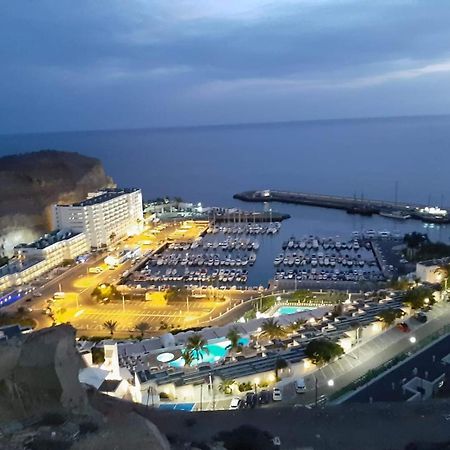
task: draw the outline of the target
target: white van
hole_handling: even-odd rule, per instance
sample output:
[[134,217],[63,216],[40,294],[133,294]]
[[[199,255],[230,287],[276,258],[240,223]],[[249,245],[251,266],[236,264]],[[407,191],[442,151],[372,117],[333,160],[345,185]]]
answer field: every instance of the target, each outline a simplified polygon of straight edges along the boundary
[[65,298],[65,293],[63,292],[55,292],[53,296],[54,299],[61,299]]
[[305,382],[303,378],[297,378],[294,383],[296,393],[300,394],[305,393],[306,389],[306,387]]
[[88,272],[91,273],[98,274],[102,272],[102,268],[100,267],[93,267],[89,268]]

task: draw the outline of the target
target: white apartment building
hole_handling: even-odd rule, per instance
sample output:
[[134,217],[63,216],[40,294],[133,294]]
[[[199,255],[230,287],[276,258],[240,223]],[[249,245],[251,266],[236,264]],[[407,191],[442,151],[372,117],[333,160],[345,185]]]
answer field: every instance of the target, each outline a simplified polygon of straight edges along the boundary
[[10,288],[22,285],[30,282],[45,273],[60,265],[66,260],[71,260],[84,253],[88,252],[90,247],[84,233],[76,233],[71,231],[57,230],[43,236],[34,242],[27,244],[20,244],[14,248],[15,257],[10,260],[7,264],[0,268],[0,292]]
[[140,189],[107,189],[91,195],[85,200],[78,203],[66,205],[54,205],[53,210],[54,228],[65,229],[85,233],[90,247],[97,248],[107,245],[116,239],[138,233],[144,226],[142,194]]

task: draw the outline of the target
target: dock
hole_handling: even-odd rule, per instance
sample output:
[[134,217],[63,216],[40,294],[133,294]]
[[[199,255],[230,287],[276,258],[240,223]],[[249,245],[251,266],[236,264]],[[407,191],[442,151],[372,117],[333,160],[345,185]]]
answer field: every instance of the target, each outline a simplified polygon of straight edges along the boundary
[[450,216],[448,210],[437,207],[431,207],[427,205],[392,202],[381,200],[373,200],[362,198],[295,192],[272,190],[255,190],[238,193],[233,196],[236,199],[248,202],[273,202],[299,204],[328,208],[345,210],[348,214],[357,214],[369,216],[376,214],[389,218],[399,220],[416,219],[424,222],[445,224],[450,223]]

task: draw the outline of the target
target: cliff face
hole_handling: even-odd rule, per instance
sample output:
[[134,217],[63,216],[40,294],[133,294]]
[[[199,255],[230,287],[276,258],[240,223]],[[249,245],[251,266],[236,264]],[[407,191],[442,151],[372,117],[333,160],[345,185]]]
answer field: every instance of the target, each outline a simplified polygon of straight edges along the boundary
[[0,420],[16,419],[28,416],[32,413],[37,414],[53,407],[63,408],[75,412],[85,412],[87,408],[87,397],[78,380],[78,372],[81,365],[81,359],[75,347],[75,329],[67,325],[62,325],[57,327],[40,330],[29,335],[22,340],[13,339],[0,344],[0,352],[2,364],[0,364]]
[[4,241],[7,249],[18,243],[31,240],[35,236],[51,229],[51,205],[60,202],[74,202],[82,200],[87,194],[100,188],[114,185],[112,179],[106,175],[101,163],[98,159],[85,156],[78,153],[48,150],[24,154],[7,156],[0,159],[0,184],[2,188],[0,192],[0,236]]
[[[23,445],[28,436],[32,436],[36,439],[53,435],[51,446],[41,446],[32,448],[70,448],[77,450],[123,450],[143,448],[155,450],[171,450],[167,440],[152,423],[134,412],[134,404],[122,401],[97,393],[88,393],[79,381],[78,375],[83,363],[75,345],[75,329],[66,324],[36,331],[20,338],[13,338],[5,342],[0,342],[0,449],[17,450],[30,447]],[[64,424],[43,422],[46,416],[55,413],[63,418]],[[81,424],[96,425],[88,434],[81,434]],[[73,432],[80,429],[80,437],[74,442]],[[72,432],[68,435],[61,427]]]

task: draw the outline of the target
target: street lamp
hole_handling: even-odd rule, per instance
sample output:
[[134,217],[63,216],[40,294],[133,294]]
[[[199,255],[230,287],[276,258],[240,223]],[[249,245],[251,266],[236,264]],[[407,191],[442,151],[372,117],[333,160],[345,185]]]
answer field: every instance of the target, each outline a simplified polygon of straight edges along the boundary
[[410,343],[414,344],[414,342],[415,344],[417,340],[415,336],[411,336],[409,339]]
[[333,387],[334,385],[334,381],[333,379],[329,379],[327,383],[329,387]]

